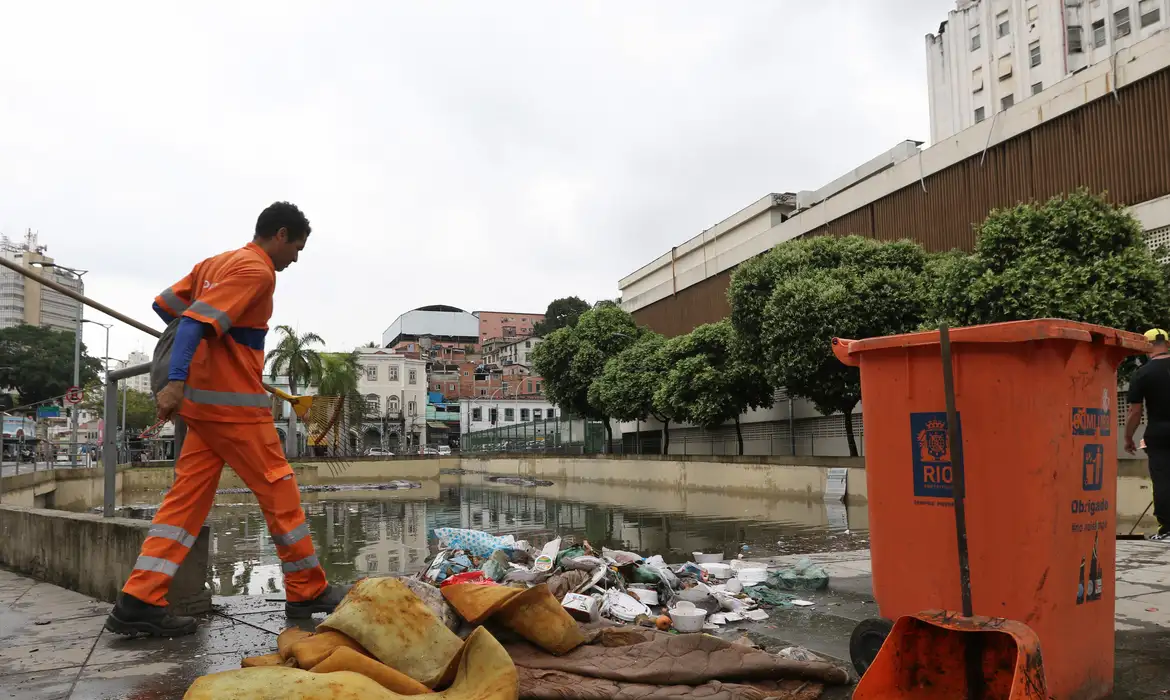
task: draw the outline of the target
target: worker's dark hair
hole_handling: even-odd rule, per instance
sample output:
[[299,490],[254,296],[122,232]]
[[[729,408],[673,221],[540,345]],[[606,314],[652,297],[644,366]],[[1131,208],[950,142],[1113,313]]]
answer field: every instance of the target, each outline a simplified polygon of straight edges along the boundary
[[284,201],[272,204],[262,211],[257,220],[255,230],[255,237],[259,239],[272,239],[282,227],[288,231],[289,240],[295,242],[307,237],[312,232],[308,220],[302,212],[294,204]]

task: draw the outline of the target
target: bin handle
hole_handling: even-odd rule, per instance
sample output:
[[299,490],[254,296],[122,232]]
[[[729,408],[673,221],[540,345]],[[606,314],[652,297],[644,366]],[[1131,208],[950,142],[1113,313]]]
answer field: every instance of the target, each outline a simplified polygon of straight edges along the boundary
[[831,342],[832,351],[839,361],[848,366],[855,367],[859,367],[860,362],[860,358],[850,354],[850,346],[857,341],[842,338],[834,337]]

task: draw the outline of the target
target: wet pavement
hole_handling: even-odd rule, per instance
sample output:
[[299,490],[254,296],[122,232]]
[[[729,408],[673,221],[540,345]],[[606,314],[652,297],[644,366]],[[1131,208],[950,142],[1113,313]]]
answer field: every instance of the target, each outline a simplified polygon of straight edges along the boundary
[[[101,629],[109,605],[57,587],[0,570],[0,698],[27,698],[31,700],[95,700],[99,699],[168,700],[181,698],[189,684],[200,675],[238,667],[242,657],[275,651],[275,634],[288,625],[281,600],[262,596],[216,597],[217,613],[203,619],[196,636],[171,640],[123,639]],[[1116,624],[1117,633],[1116,694],[1118,700],[1166,698],[1170,683],[1170,546],[1156,543],[1118,541]],[[809,555],[812,560],[824,564],[830,575],[830,590],[803,596],[816,604],[808,608],[776,609],[765,622],[733,624],[719,630],[722,636],[735,637],[745,634],[772,652],[794,643],[842,660],[848,657],[848,637],[857,621],[879,614],[871,594],[869,552],[864,550]],[[827,690],[829,700],[850,696],[849,688]],[[790,555],[768,559],[775,565],[791,564],[799,557]]]

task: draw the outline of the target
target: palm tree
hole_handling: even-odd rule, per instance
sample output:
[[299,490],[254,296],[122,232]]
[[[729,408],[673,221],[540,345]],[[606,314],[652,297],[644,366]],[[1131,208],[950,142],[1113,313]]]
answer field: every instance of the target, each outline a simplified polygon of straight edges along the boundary
[[[276,347],[267,353],[265,360],[270,365],[270,376],[273,381],[281,372],[287,375],[289,382],[289,394],[297,395],[298,386],[307,386],[320,380],[323,370],[321,353],[311,346],[324,344],[323,338],[314,333],[298,334],[295,329],[287,325],[281,325],[275,329],[281,337]],[[289,411],[288,426],[286,437],[286,455],[290,458],[296,458],[298,445],[296,427],[297,418],[294,411]]]
[[352,427],[360,428],[364,420],[366,412],[365,400],[358,390],[361,373],[365,370],[360,362],[361,354],[357,349],[346,353],[327,353],[322,356],[323,366],[317,393],[322,396],[334,396],[342,398],[344,402],[343,414],[334,426],[334,449],[340,447],[341,435]]

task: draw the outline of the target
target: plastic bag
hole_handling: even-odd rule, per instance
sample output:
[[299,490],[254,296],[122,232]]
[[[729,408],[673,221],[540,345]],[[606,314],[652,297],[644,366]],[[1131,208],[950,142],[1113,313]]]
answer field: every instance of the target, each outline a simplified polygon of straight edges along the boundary
[[515,544],[515,538],[511,535],[501,537],[493,536],[483,531],[451,528],[438,528],[433,531],[435,535],[440,541],[440,546],[452,549],[464,550],[477,557],[489,557],[496,549],[512,549]]
[[635,553],[621,550],[612,550],[608,548],[603,548],[602,556],[606,558],[610,559],[621,565],[640,562],[643,561],[643,557]]
[[823,566],[815,565],[808,557],[803,557],[793,566],[769,574],[767,584],[771,588],[783,591],[815,591],[822,590],[828,587],[829,578],[827,570]]
[[795,599],[795,596],[783,593],[765,584],[753,586],[744,588],[743,592],[757,602],[779,607],[786,606],[791,606],[791,601]]

